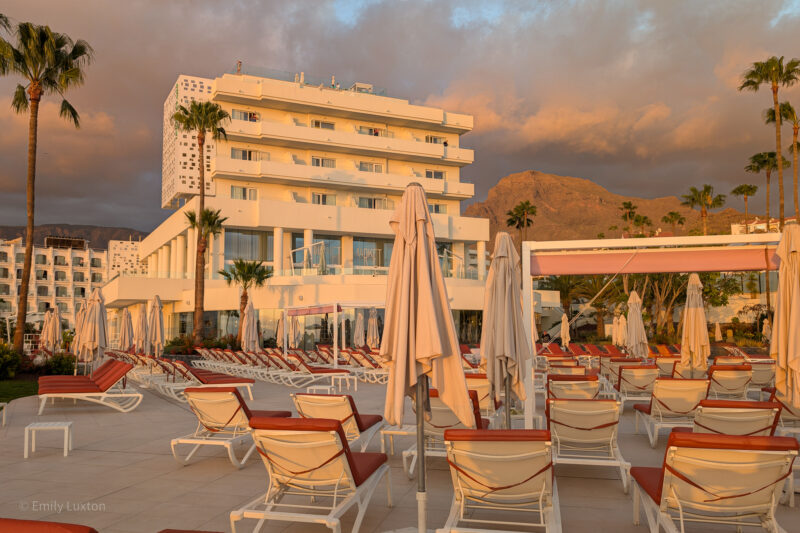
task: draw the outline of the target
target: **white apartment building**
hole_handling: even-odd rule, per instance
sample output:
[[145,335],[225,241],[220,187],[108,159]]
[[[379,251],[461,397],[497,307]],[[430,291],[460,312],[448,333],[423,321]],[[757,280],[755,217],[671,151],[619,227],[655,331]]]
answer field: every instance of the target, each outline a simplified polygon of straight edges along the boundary
[[[755,217],[751,220],[739,223],[732,223],[730,226],[732,235],[740,235],[748,233],[763,233],[779,231],[780,226],[779,219],[771,217],[768,226],[766,218]],[[796,223],[795,217],[785,217],[785,223]]]
[[[74,314],[77,305],[88,297],[94,289],[105,284],[108,279],[108,262],[107,251],[90,249],[85,239],[57,237],[45,237],[44,246],[34,246],[28,302],[28,323],[41,323],[47,309],[57,307],[65,326],[70,329],[74,328]],[[0,318],[16,318],[19,291],[23,269],[25,247],[21,239],[0,241]]]
[[125,241],[121,240],[109,240],[108,251],[109,273],[111,278],[117,275],[147,275],[146,265],[140,259],[139,249],[140,241],[129,240]]
[[[156,293],[163,302],[168,337],[191,331],[196,232],[188,226],[185,212],[197,209],[198,165],[206,164],[206,204],[226,218],[223,231],[209,241],[204,322],[209,336],[235,332],[240,290],[228,286],[218,272],[238,258],[264,261],[275,273],[265,286],[249,291],[259,312],[263,339],[273,338],[277,319],[285,308],[318,304],[363,302],[365,309],[384,302],[386,277],[394,237],[388,221],[407,184],[418,181],[427,193],[457,327],[473,341],[479,333],[486,263],[486,242],[489,238],[489,220],[460,216],[460,203],[474,196],[474,185],[460,181],[461,169],[473,162],[474,151],[461,147],[460,136],[472,130],[473,117],[386,96],[369,84],[310,83],[304,74],[225,74],[213,80],[181,75],[168,95],[164,108],[162,206],[177,210],[138,245],[147,276],[120,273],[103,289],[113,335],[116,310],[129,306],[134,317]],[[170,119],[177,106],[204,99],[215,101],[232,116],[224,126],[228,137],[208,144],[204,162],[199,161],[194,135],[176,130]],[[304,317],[306,334],[321,341],[321,317]],[[359,310],[346,309],[343,314],[351,324]]]

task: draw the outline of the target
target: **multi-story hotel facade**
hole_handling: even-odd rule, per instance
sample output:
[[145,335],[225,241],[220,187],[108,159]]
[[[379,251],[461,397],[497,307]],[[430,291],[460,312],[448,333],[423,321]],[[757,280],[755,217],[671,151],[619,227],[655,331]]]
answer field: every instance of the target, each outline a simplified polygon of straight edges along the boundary
[[[221,211],[224,231],[210,239],[207,253],[205,317],[206,335],[213,336],[236,332],[240,289],[228,286],[218,271],[229,267],[235,259],[261,260],[275,273],[265,286],[249,291],[258,311],[263,339],[274,337],[277,320],[286,308],[335,303],[343,303],[345,322],[353,323],[356,312],[383,305],[388,267],[394,236],[388,222],[408,183],[421,183],[427,194],[452,309],[462,340],[474,340],[479,335],[490,221],[460,216],[460,203],[473,197],[474,185],[461,181],[461,169],[473,162],[473,151],[460,146],[461,136],[472,129],[473,117],[392,98],[368,84],[310,83],[303,73],[254,75],[239,72],[212,79],[179,76],[164,105],[162,206],[176,211],[137,245],[147,275],[120,273],[103,288],[114,334],[116,311],[129,306],[134,317],[155,294],[163,301],[167,337],[187,333],[191,330],[196,236],[185,215],[197,208],[199,165],[205,165],[207,207]],[[193,134],[177,130],[170,120],[178,105],[187,105],[193,100],[213,100],[232,116],[224,126],[227,136],[210,142],[201,161]],[[320,316],[303,319],[307,338],[325,336]]]

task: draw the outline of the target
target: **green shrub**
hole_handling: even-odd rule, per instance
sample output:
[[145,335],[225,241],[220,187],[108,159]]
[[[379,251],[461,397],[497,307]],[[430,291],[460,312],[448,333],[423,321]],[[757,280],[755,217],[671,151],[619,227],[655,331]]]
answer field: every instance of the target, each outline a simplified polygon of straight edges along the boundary
[[18,353],[14,351],[12,347],[4,343],[0,343],[0,380],[5,379],[13,379],[16,375],[18,369],[21,363],[21,357]]
[[74,373],[75,365],[75,356],[70,354],[60,353],[48,358],[44,366],[44,373],[48,375],[71,375]]
[[190,354],[194,353],[192,339],[186,336],[180,336],[169,340],[164,347],[164,353],[169,355],[176,354]]

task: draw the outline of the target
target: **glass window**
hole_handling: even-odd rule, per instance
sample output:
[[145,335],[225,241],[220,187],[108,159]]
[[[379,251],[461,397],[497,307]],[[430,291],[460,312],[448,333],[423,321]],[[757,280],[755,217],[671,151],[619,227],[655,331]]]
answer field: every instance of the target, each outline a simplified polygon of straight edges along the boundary
[[382,173],[382,164],[362,161],[359,164],[359,170],[362,171],[369,172]]
[[24,253],[16,253],[15,258],[15,262],[21,263],[24,262]]
[[85,276],[83,272],[73,272],[73,281],[76,282],[84,282],[85,280]]
[[357,197],[357,205],[359,208],[378,209],[387,209],[388,204],[387,199],[383,198],[365,197]]
[[388,267],[390,261],[393,244],[392,240],[362,238],[356,237],[353,241],[353,258],[354,266],[359,267]]
[[312,162],[312,166],[327,168],[335,168],[335,159],[314,156],[311,158]]
[[231,198],[239,200],[248,200],[255,201],[257,197],[256,189],[252,188],[243,187],[237,186],[231,186]]
[[92,258],[90,261],[91,268],[92,267],[102,267],[102,262],[100,258]]
[[376,136],[387,136],[388,134],[387,130],[375,127],[369,126],[358,126],[358,133],[363,135]]
[[428,204],[429,211],[432,213],[439,214],[446,214],[447,210],[445,204]]
[[335,129],[335,125],[333,122],[320,120],[312,120],[310,125],[314,128],[333,130]]
[[66,303],[64,302],[57,302],[56,305],[59,310],[62,314],[68,312],[68,307]]
[[73,293],[75,297],[81,297],[81,298],[86,296],[86,291],[84,287],[74,287],[74,289]]
[[83,267],[84,265],[84,261],[83,257],[75,257],[73,260],[73,265],[79,267]]
[[0,251],[0,262],[7,262],[8,260],[8,256],[7,252],[3,251]]
[[453,265],[452,244],[451,242],[436,242],[437,249],[437,253],[439,256],[440,262],[440,266],[445,277],[451,277]]
[[55,280],[58,281],[67,281],[67,273],[64,271],[56,271],[54,275],[55,275]]
[[46,280],[48,279],[47,272],[48,271],[40,270],[36,270],[35,275],[35,279],[38,280]]
[[0,278],[5,279],[9,277],[9,272],[7,268],[3,267],[1,268],[0,269]]
[[7,284],[0,284],[0,294],[3,295],[9,295],[10,293],[10,286]]
[[10,312],[11,310],[11,302],[4,300],[0,300],[0,311],[5,312]]
[[21,279],[22,277],[23,269],[17,269],[16,272],[16,277],[17,279]]
[[252,122],[257,122],[260,118],[259,113],[243,110],[237,109],[233,109],[231,113],[231,118],[234,120],[240,120]]
[[37,310],[39,313],[43,313],[50,309],[50,304],[47,302],[40,302],[39,301]]
[[265,261],[269,262],[273,260],[273,234],[261,231],[241,230],[230,229],[226,228],[224,235],[225,235],[224,253],[226,261],[232,261],[235,259]]
[[313,249],[313,256],[312,260],[314,265],[318,265],[320,260],[320,254],[324,246],[324,252],[325,260],[327,265],[341,265],[341,237],[337,236],[314,235],[313,244],[324,243],[323,246],[315,246]]
[[41,286],[37,287],[36,292],[38,296],[48,296],[49,294],[48,287],[44,286]]
[[54,257],[54,264],[60,266],[65,266],[67,265],[67,261],[65,256],[57,255],[55,256]]
[[58,297],[66,297],[68,296],[68,292],[67,287],[63,286],[57,286],[55,290],[57,298]]
[[102,282],[103,280],[102,274],[98,273],[92,273],[91,276],[91,281],[94,282]]
[[35,259],[35,264],[40,265],[46,265],[47,263],[47,259],[46,255],[42,254],[36,254]]
[[439,144],[446,144],[446,138],[442,136],[430,135],[426,135],[425,140],[426,143]]
[[445,178],[445,172],[440,170],[435,170],[427,169],[425,172],[425,177],[429,179],[440,179],[440,180]]
[[328,193],[312,193],[312,203],[319,205],[325,205],[336,206],[336,195]]
[[[261,152],[254,150],[234,148],[231,148],[231,159],[238,160],[255,161],[259,161],[261,158]],[[268,153],[265,160],[269,160]]]

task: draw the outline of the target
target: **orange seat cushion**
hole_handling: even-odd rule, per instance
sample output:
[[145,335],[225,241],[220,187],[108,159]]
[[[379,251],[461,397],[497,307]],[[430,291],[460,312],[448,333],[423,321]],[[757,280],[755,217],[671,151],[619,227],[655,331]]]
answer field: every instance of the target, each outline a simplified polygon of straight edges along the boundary
[[663,482],[663,469],[658,467],[631,467],[630,472],[631,476],[650,497],[656,504],[660,504],[661,498],[661,493]]
[[22,520],[6,518],[0,518],[0,531],[19,533],[97,533],[96,529],[87,526],[65,523],[31,520]]
[[357,425],[360,431],[362,432],[381,422],[383,419],[381,415],[369,414],[360,414],[356,412],[355,416]]
[[250,413],[251,417],[256,417],[279,418],[287,418],[292,416],[292,413],[290,411],[272,410],[251,410]]
[[385,453],[362,452],[351,452],[350,457],[350,464],[354,480],[358,487],[371,476],[379,467],[387,462],[387,457]]
[[52,394],[85,393],[100,393],[105,392],[92,382],[87,382],[85,383],[44,383],[39,385],[38,394]]
[[634,404],[633,406],[634,410],[636,410],[648,415],[652,414],[651,413],[651,405],[650,403],[644,404],[645,403],[642,403],[638,404]]

